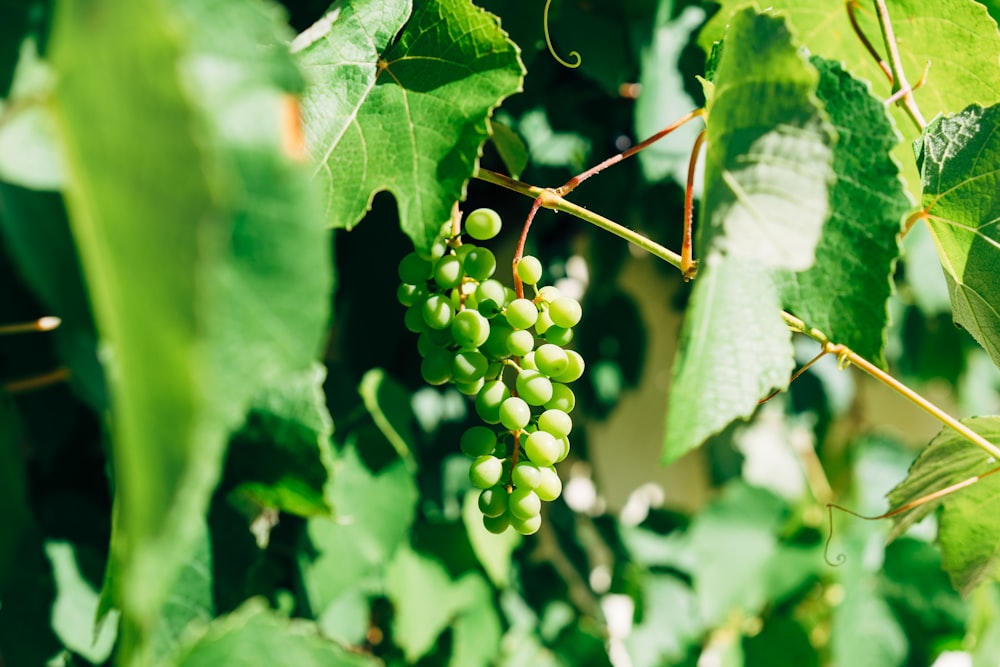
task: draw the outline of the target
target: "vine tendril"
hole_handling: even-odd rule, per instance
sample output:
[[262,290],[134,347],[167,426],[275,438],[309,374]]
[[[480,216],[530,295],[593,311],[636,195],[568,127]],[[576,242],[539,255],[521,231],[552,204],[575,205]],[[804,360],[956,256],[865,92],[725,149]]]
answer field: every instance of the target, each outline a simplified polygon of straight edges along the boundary
[[557,54],[552,43],[549,28],[549,12],[552,0],[546,0],[543,13],[543,30],[544,36],[548,50],[555,60],[565,67],[572,69],[578,68],[582,62],[582,58],[579,52],[574,50],[567,55],[575,60],[572,63],[564,59]]

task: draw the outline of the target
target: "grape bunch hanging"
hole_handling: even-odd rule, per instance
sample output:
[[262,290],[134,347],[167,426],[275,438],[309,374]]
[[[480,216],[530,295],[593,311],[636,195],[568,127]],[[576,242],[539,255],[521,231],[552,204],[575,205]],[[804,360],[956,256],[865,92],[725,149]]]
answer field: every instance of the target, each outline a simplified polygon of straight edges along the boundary
[[[481,491],[478,502],[486,529],[498,534],[512,527],[521,534],[532,534],[541,527],[541,502],[556,500],[563,488],[554,465],[568,456],[575,395],[568,385],[582,376],[585,362],[576,351],[564,349],[573,339],[573,328],[581,318],[581,305],[552,286],[537,287],[543,270],[538,258],[524,255],[515,265],[516,276],[533,292],[531,297],[521,295],[492,277],[498,264],[491,250],[471,243],[463,243],[460,234],[448,239],[427,257],[411,252],[399,263],[399,301],[407,308],[404,319],[407,328],[417,334],[422,376],[430,385],[454,384],[460,392],[475,399],[475,411],[487,425],[473,426],[462,434],[459,448],[472,459],[469,474],[472,484]],[[502,221],[494,210],[482,208],[467,215],[464,232],[478,242],[498,235]]]

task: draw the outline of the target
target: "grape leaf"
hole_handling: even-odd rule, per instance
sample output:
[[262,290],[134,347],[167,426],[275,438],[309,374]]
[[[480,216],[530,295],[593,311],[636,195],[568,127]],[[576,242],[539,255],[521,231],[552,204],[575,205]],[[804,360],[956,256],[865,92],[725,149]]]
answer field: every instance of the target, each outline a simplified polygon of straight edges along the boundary
[[388,190],[396,197],[402,227],[418,249],[427,250],[451,215],[453,203],[463,198],[489,131],[488,116],[503,99],[520,90],[524,71],[516,47],[500,29],[496,18],[465,0],[425,0],[418,2],[401,33],[393,39],[409,12],[409,2],[370,0],[337,7],[296,40],[299,61],[308,72],[311,83],[304,102],[308,144],[317,164],[316,173],[327,189],[326,211],[332,226],[351,228],[363,217],[377,191]]
[[699,231],[703,256],[713,248],[772,267],[803,271],[813,264],[815,247],[828,214],[828,188],[834,177],[831,168],[835,136],[815,95],[819,75],[793,42],[783,19],[746,9],[734,15],[714,78],[714,93],[708,105],[705,160],[705,201]]
[[985,108],[974,105],[956,114],[936,119],[927,128],[917,150],[924,190],[922,202],[946,277],[955,322],[967,330],[987,351],[995,364],[1000,365],[1000,286],[996,279],[1000,269],[1000,117],[1000,104]]
[[[1000,57],[1000,33],[984,7],[973,0],[889,0],[888,6],[904,69],[911,84],[915,84],[930,61],[927,84],[915,91],[914,96],[925,118],[961,109],[974,102],[989,103],[1000,98],[1000,77],[996,71]],[[846,69],[856,76],[872,83],[876,96],[889,97],[892,86],[852,30],[843,0],[774,0],[767,3],[773,10],[786,15],[796,32],[799,42],[815,54],[844,63]],[[918,196],[919,177],[914,167],[909,144],[920,132],[900,108],[893,107],[892,115],[905,140],[893,152],[903,169],[903,175],[911,193]],[[745,0],[717,0],[723,6],[702,31],[699,42],[708,52],[713,41],[720,39],[733,12],[745,4]],[[863,3],[856,16],[864,32],[880,52],[884,53],[877,20],[870,3]]]
[[679,357],[674,366],[674,377],[669,396],[663,459],[667,464],[696,447],[737,418],[748,418],[756,409],[758,400],[771,389],[784,386],[793,368],[793,353],[790,334],[781,317],[776,287],[767,270],[752,262],[712,254],[707,258],[695,284],[681,334]]
[[122,561],[122,662],[143,658],[148,632],[201,526],[201,519],[218,476],[227,435],[243,418],[248,401],[263,385],[310,365],[324,332],[330,282],[327,232],[318,221],[318,202],[304,166],[285,153],[283,132],[292,64],[286,49],[265,47],[280,25],[279,17],[256,2],[85,2],[66,0],[59,7],[53,39],[53,62],[58,75],[53,107],[72,179],[68,195],[71,218],[100,333],[108,348],[116,487],[119,497]]
[[834,170],[839,176],[830,190],[830,214],[817,247],[815,265],[804,272],[778,274],[783,303],[793,313],[834,340],[883,367],[889,297],[892,290],[891,276],[898,253],[901,221],[911,207],[896,165],[888,153],[898,141],[898,135],[881,102],[872,96],[868,85],[854,78],[834,62],[813,56],[812,61],[820,73],[820,84],[817,92],[838,134],[839,140],[834,149]]
[[[912,525],[937,509],[943,507],[939,522],[939,540],[942,552],[942,564],[961,593],[966,594],[985,580],[1000,574],[1000,547],[995,538],[1000,525],[1000,478],[993,474],[967,487],[925,503],[895,518],[890,538],[898,537]],[[888,495],[890,510],[895,510],[930,494],[991,471],[998,465],[997,461],[947,426],[937,435],[912,464],[905,480],[896,486]],[[961,422],[991,442],[1000,444],[1000,416],[965,418]]]
[[383,663],[370,656],[349,651],[320,636],[314,623],[290,619],[268,609],[266,601],[255,597],[230,614],[218,618],[198,633],[188,634],[186,645],[170,660],[160,663],[165,667],[211,667],[234,664],[257,664],[278,667],[375,667]]

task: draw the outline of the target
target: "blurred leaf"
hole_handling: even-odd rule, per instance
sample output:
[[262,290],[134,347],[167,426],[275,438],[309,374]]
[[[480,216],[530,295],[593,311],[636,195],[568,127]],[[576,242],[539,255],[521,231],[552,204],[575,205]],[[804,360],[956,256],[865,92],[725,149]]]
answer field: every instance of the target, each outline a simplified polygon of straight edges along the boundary
[[359,388],[359,392],[366,407],[378,427],[403,461],[412,469],[417,468],[414,453],[413,417],[408,392],[381,369],[372,369],[363,377]]
[[320,345],[330,281],[326,240],[302,166],[283,153],[282,121],[291,56],[260,42],[278,17],[258,4],[228,0],[210,5],[142,0],[128,4],[66,0],[60,4],[53,45],[58,81],[54,107],[73,179],[69,197],[71,216],[99,326],[110,352],[117,490],[121,493],[122,529],[128,533],[123,562],[123,643],[120,659],[125,665],[142,653],[143,629],[156,617],[189,547],[196,541],[228,433],[243,417],[248,401],[259,388],[289,372],[307,367]]
[[707,107],[704,205],[701,216],[699,254],[704,257],[714,250],[771,267],[801,271],[813,265],[815,247],[829,213],[829,188],[833,181],[832,163],[835,134],[816,96],[819,74],[801,53],[783,19],[747,8],[733,17],[714,79],[714,94]]
[[792,618],[776,615],[766,620],[762,632],[744,640],[745,663],[746,667],[818,667],[820,660],[816,649],[811,645],[809,637],[804,628]]
[[404,27],[411,4],[404,0],[387,2],[368,0],[336,8],[295,40],[300,62],[312,80],[304,105],[307,133],[317,165],[316,173],[327,189],[326,215],[333,226],[351,228],[363,217],[377,191],[390,190],[399,206],[401,226],[419,250],[428,250],[451,215],[453,203],[464,198],[466,185],[476,168],[482,146],[489,136],[488,117],[504,98],[520,90],[524,71],[515,46],[500,29],[495,17],[463,0],[430,0],[420,1]]
[[758,400],[771,390],[785,385],[793,367],[791,335],[780,316],[775,286],[767,272],[756,264],[734,258],[726,259],[711,254],[704,262],[694,288],[685,320],[669,398],[663,459],[664,463],[670,462],[702,444],[710,436],[719,432],[735,419],[750,417],[756,409]]
[[[928,62],[932,63],[926,84],[915,92],[915,98],[925,118],[930,120],[940,113],[949,113],[975,102],[990,103],[1000,98],[1000,79],[995,72],[1000,55],[1000,33],[982,5],[972,0],[889,0],[888,7],[904,70],[910,83],[916,83]],[[891,85],[852,30],[843,0],[777,0],[766,3],[774,12],[786,15],[802,43],[811,53],[842,63],[855,77],[872,82],[875,96],[886,99],[891,93]],[[920,132],[900,108],[894,107],[891,111],[904,140],[895,148],[894,155],[902,166],[904,178],[911,193],[918,196],[919,175],[914,168],[910,143]],[[715,0],[723,6],[702,31],[699,41],[707,50],[713,41],[721,38],[733,12],[745,5],[744,0]],[[856,14],[862,30],[880,51],[884,51],[876,16],[870,4],[862,6]]]
[[898,141],[898,136],[881,102],[872,96],[868,85],[854,78],[834,62],[814,56],[811,60],[821,74],[817,92],[839,137],[834,149],[833,167],[838,176],[830,192],[830,215],[817,248],[815,266],[803,272],[783,274],[780,288],[783,301],[794,315],[883,368],[885,364],[884,350],[888,320],[887,302],[892,290],[891,278],[899,248],[898,237],[904,217],[911,205],[899,175],[899,168],[888,154]]
[[329,439],[333,429],[322,388],[326,371],[316,363],[310,370],[296,373],[285,382],[266,389],[254,399],[244,426],[231,440],[226,474],[239,481],[232,493],[245,498],[258,508],[272,508],[303,516],[329,514],[330,507],[323,494],[332,464]]
[[78,561],[83,554],[81,549],[67,542],[59,541],[47,541],[44,548],[52,567],[57,593],[52,608],[52,626],[64,645],[94,663],[102,663],[110,656],[116,635],[116,624],[110,621],[95,627],[99,594],[81,573]]
[[641,595],[640,610],[633,628],[626,641],[630,657],[635,667],[658,667],[665,664],[673,664],[685,656],[692,646],[696,644],[706,628],[694,591],[674,576],[650,574],[643,578]]
[[300,620],[291,620],[268,609],[261,599],[253,599],[231,614],[218,618],[204,629],[198,636],[189,637],[185,647],[173,659],[160,663],[165,667],[217,667],[221,665],[256,664],[277,667],[375,667],[382,663],[373,657],[351,652],[321,637],[317,632],[314,624]]
[[335,519],[315,518],[308,521],[307,535],[314,554],[308,555],[308,550],[299,557],[304,586],[310,606],[318,617],[335,600],[351,588],[377,590],[378,586],[369,579],[390,561],[397,547],[404,542],[414,519],[417,497],[415,483],[405,464],[398,460],[374,474],[362,463],[353,438],[335,460],[330,496],[335,512]]
[[936,119],[927,127],[917,150],[923,185],[922,205],[928,214],[927,221],[935,240],[948,284],[955,322],[967,330],[988,352],[996,365],[1000,365],[1000,292],[995,278],[1000,268],[1000,234],[996,224],[1000,211],[1000,117],[1000,105],[984,108],[975,104],[959,113]]
[[509,175],[513,178],[519,178],[527,165],[529,159],[527,147],[521,138],[510,127],[494,119],[490,122],[491,132],[491,140],[508,171]]
[[922,638],[928,638],[946,629],[956,636],[963,636],[968,612],[966,607],[942,568],[940,551],[930,543],[915,539],[901,538],[888,545],[885,550],[882,591],[884,596],[902,620],[910,619],[919,626],[909,630],[911,648],[920,644]]
[[847,598],[836,608],[831,631],[831,646],[834,664],[856,667],[896,667],[905,664],[907,652],[907,639],[883,597],[865,585],[855,583],[847,588]]
[[471,490],[466,493],[462,508],[462,519],[468,535],[469,541],[476,556],[490,580],[498,589],[509,587],[512,570],[512,554],[522,542],[524,538],[515,531],[510,530],[498,535],[489,532],[483,524],[482,514],[478,506],[479,490]]

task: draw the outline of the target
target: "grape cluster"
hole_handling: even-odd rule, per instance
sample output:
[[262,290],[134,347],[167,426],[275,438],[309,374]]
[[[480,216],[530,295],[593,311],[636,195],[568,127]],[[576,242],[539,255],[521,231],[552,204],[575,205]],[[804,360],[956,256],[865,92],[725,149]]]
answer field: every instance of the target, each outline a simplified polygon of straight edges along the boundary
[[[419,335],[417,346],[422,359],[421,374],[430,385],[453,383],[461,393],[475,398],[475,410],[486,425],[471,426],[461,437],[460,449],[472,459],[469,473],[472,484],[481,491],[479,505],[487,530],[498,534],[512,527],[525,536],[539,530],[541,502],[556,500],[563,488],[554,466],[568,455],[575,395],[568,385],[582,376],[585,362],[577,352],[563,348],[573,340],[573,328],[581,318],[581,305],[552,286],[537,287],[543,270],[538,258],[524,255],[515,267],[517,277],[534,292],[531,298],[522,296],[492,277],[498,264],[493,253],[485,247],[463,242],[460,235],[447,239],[428,258],[412,252],[400,261],[398,299],[406,308],[405,327]],[[474,240],[487,240],[497,235],[502,225],[499,215],[491,209],[477,209],[466,216],[465,233]]]

